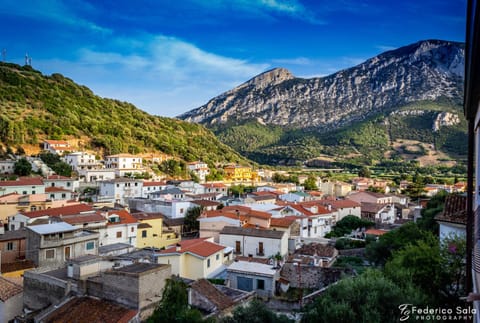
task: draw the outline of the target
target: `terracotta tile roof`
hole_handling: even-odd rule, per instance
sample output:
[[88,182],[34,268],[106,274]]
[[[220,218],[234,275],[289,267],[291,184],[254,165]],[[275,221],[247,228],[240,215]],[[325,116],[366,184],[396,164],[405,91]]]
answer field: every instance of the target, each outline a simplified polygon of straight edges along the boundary
[[3,195],[0,196],[0,201],[1,203],[12,202],[16,202],[21,195],[16,192],[12,193],[11,193]]
[[385,207],[387,206],[386,204],[370,203],[366,202],[362,202],[361,205],[361,212],[373,213],[377,213]]
[[333,208],[340,209],[345,208],[360,207],[360,203],[356,202],[352,200],[344,199],[346,200],[331,200],[325,201],[326,200],[321,200],[319,201],[325,206],[330,204]]
[[73,192],[70,190],[68,190],[61,187],[46,187],[45,190],[46,193],[63,192]]
[[75,180],[74,178],[58,175],[48,175],[46,179],[47,180]]
[[143,183],[143,187],[162,186],[166,186],[167,185],[165,181],[144,181]]
[[211,206],[217,206],[221,203],[215,201],[205,200],[193,200],[195,201],[191,201],[191,203],[196,204],[200,206],[206,207]]
[[371,235],[380,236],[389,232],[389,231],[377,229],[369,229],[365,231],[366,236],[367,235]]
[[138,223],[138,220],[129,213],[128,211],[124,210],[115,210],[107,212],[107,217],[115,214],[119,216],[120,218],[120,222],[108,222],[107,225],[110,226],[121,224],[127,224]]
[[275,200],[276,198],[276,196],[274,195],[263,195],[261,196],[252,196],[251,198],[256,201],[262,201],[273,200],[271,199]]
[[75,297],[51,313],[45,320],[45,322],[52,323],[77,322],[102,323],[111,323],[128,322],[137,315],[137,311],[129,309],[115,303],[104,300],[87,297]]
[[11,231],[5,231],[5,233],[4,234],[0,234],[0,241],[7,241],[14,240],[25,239],[26,237],[26,229],[24,228],[22,228],[17,230]]
[[450,194],[446,197],[445,202],[444,209],[442,213],[435,216],[435,220],[440,221],[455,223],[462,224],[467,224],[467,197],[463,195]]
[[295,221],[296,220],[290,217],[286,218],[287,217],[279,218],[274,218],[272,217],[270,221],[270,226],[273,227],[282,227],[287,228],[291,226]]
[[256,191],[258,192],[254,192],[250,193],[253,195],[260,196],[271,196],[275,198],[275,197],[279,195],[278,192],[266,191]]
[[206,279],[199,279],[189,286],[190,288],[196,291],[201,294],[217,307],[218,310],[223,310],[233,305],[234,301],[227,296],[218,289]]
[[94,211],[93,207],[87,204],[77,204],[73,205],[61,207],[35,211],[25,212],[19,212],[30,218],[34,218],[44,216],[52,216],[67,215],[71,215],[88,212],[92,212]]
[[269,229],[269,228],[261,226],[254,224],[247,223],[243,225],[242,228],[248,228],[264,230]]
[[[159,252],[160,254],[181,253],[186,253],[186,252],[201,256],[202,257],[207,257],[212,255],[226,248],[221,245],[207,241],[206,242],[206,238],[200,238],[198,239],[186,240],[178,242],[177,244]],[[180,250],[177,252],[177,246],[180,246]]]
[[40,186],[44,185],[43,180],[41,177],[21,177],[16,180],[2,181],[0,181],[0,187],[4,187],[9,186],[7,187],[16,186],[28,186],[35,185],[33,186],[40,185]]
[[137,158],[141,158],[141,157],[134,155],[126,153],[120,153],[122,154],[109,155],[105,157],[107,158],[111,158],[126,157]]
[[137,227],[138,229],[151,228],[153,227],[149,224],[147,223],[140,223]]
[[67,223],[72,225],[96,222],[102,222],[106,223],[107,219],[97,211],[98,212],[82,214],[66,215],[61,217],[62,220]]
[[233,206],[227,206],[221,209],[221,211],[236,214],[234,215],[238,214],[246,216],[255,217],[265,219],[269,219],[271,218],[271,214],[267,212],[253,210],[249,207],[237,205]]
[[163,219],[164,217],[164,215],[160,213],[153,213],[141,212],[137,212],[133,213],[132,211],[131,215],[138,220],[142,221],[143,220],[159,219]]
[[7,300],[16,295],[22,292],[23,292],[23,287],[14,283],[11,281],[0,276],[0,300],[3,302],[7,301]]
[[225,184],[221,183],[209,183],[201,185],[206,188],[227,188],[227,186]]

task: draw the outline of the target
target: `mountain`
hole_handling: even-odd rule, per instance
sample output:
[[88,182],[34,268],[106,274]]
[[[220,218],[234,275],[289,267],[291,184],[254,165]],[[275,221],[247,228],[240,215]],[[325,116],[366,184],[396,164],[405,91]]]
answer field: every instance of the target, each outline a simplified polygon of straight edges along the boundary
[[154,152],[162,152],[187,161],[201,159],[211,164],[219,162],[247,162],[244,158],[227,146],[218,141],[214,134],[202,126],[181,121],[177,119],[152,116],[128,103],[96,96],[87,87],[76,84],[71,80],[59,74],[44,75],[28,66],[23,66],[7,63],[0,63],[0,142],[5,147],[21,147],[32,152],[39,151],[42,139],[63,139],[76,141],[80,148],[95,150],[108,154],[127,152],[133,153]]
[[[463,95],[464,44],[455,42],[436,40],[428,40],[383,53],[356,66],[325,77],[306,79],[296,78],[287,69],[277,68],[263,73],[241,85],[212,99],[205,105],[179,116],[183,120],[203,124],[212,129],[224,142],[257,161],[271,163],[297,163],[321,156],[335,160],[361,155],[366,159],[382,159],[381,149],[389,150],[396,140],[407,139],[433,145],[435,150],[453,148],[453,153],[462,153],[457,145],[465,132],[461,114]],[[252,131],[260,136],[258,142],[251,136]]]

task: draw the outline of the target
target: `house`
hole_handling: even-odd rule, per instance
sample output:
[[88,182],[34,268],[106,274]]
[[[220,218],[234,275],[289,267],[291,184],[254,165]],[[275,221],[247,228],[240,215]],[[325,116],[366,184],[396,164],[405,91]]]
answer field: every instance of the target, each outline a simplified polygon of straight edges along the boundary
[[37,194],[45,194],[45,186],[42,177],[20,177],[15,180],[0,181],[0,195],[3,195],[13,193],[17,193],[22,195]]
[[285,205],[285,208],[280,212],[282,216],[289,215],[293,215],[304,216],[309,220],[306,228],[300,232],[302,237],[321,238],[331,231],[331,227],[335,218],[334,213],[330,207],[330,210],[322,205],[317,199],[313,201],[298,203],[277,203],[280,205]]
[[27,227],[26,244],[26,259],[32,260],[36,266],[43,267],[51,267],[53,268],[62,266],[68,259],[82,256],[87,254],[98,255],[98,249],[99,233],[90,231],[80,230],[70,224],[62,222],[38,225]]
[[12,320],[18,315],[22,314],[23,308],[23,287],[20,285],[10,280],[0,276],[0,311],[1,317],[3,322],[9,322]]
[[16,161],[14,160],[9,159],[5,160],[0,160],[0,174],[13,174],[14,172],[15,165]]
[[63,155],[66,152],[71,150],[71,146],[70,145],[67,141],[61,140],[44,140],[43,145],[43,149],[53,154],[59,155]]
[[200,182],[205,182],[205,180],[206,176],[210,174],[210,172],[207,164],[203,162],[199,161],[195,161],[197,162],[193,162],[187,163],[187,167],[190,172],[192,172],[199,178]]
[[277,254],[283,257],[288,253],[288,236],[287,232],[253,228],[248,228],[229,226],[225,226],[220,232],[219,240],[222,245],[228,246],[234,249],[235,254],[245,256],[256,256],[260,258],[269,258]]
[[312,266],[325,267],[331,267],[336,260],[338,256],[338,250],[332,246],[314,242],[312,243],[306,244],[296,250],[293,254],[288,257],[287,262],[294,263],[296,262],[304,264],[308,264]]
[[49,199],[54,200],[63,200],[67,201],[72,199],[72,195],[73,193],[71,190],[65,189],[61,187],[56,187],[50,186],[52,187],[46,187],[45,189],[45,193],[48,197]]
[[172,274],[185,278],[196,280],[202,278],[214,278],[225,269],[224,263],[229,260],[229,253],[225,246],[220,244],[214,243],[212,238],[209,239],[203,238],[188,240],[181,241],[174,245],[155,253],[158,263],[163,264],[168,264],[172,266]]
[[144,181],[143,184],[142,189],[142,193],[141,197],[145,197],[146,198],[148,197],[150,193],[164,190],[168,186],[165,181]]
[[269,195],[256,195],[250,194],[245,200],[245,204],[272,204],[276,202],[276,200],[277,196],[273,194]]
[[188,288],[188,301],[190,306],[199,310],[203,313],[206,313],[207,318],[221,318],[232,313],[235,308],[239,306],[244,306],[254,297],[255,293],[253,292],[248,292],[235,289],[222,285],[215,285],[204,279],[199,279],[192,283]]
[[139,156],[128,154],[117,154],[115,155],[110,155],[105,157],[105,167],[108,169],[115,169],[117,176],[124,176],[127,174],[141,173],[145,172],[142,162],[142,158]]
[[435,216],[435,220],[439,223],[439,236],[441,240],[449,237],[458,236],[465,236],[466,234],[467,214],[466,216],[467,208],[467,197],[464,195],[451,194],[446,196],[443,212]]
[[335,215],[335,223],[341,220],[347,216],[355,216],[359,218],[361,217],[361,204],[352,200],[344,199],[346,200],[319,200],[319,203],[328,209],[333,210]]
[[118,243],[123,243],[135,246],[137,245],[137,227],[139,223],[137,219],[131,215],[128,211],[124,210],[117,210],[113,209],[115,210],[110,210],[104,213],[105,218],[107,219],[107,223],[106,227],[99,229],[100,236],[99,239],[100,246],[103,246]]
[[270,229],[279,231],[283,231],[287,232],[288,237],[292,237],[292,233],[295,233],[299,231],[300,222],[297,217],[293,216],[287,216],[285,217],[272,217],[270,223]]
[[324,194],[335,197],[343,197],[350,193],[352,190],[352,184],[347,183],[338,181],[333,182],[331,181],[327,181],[325,182],[320,182],[318,185],[318,189],[324,193]]
[[229,182],[256,182],[259,178],[257,172],[253,171],[250,166],[230,165],[224,167],[224,181]]
[[26,226],[30,224],[37,219],[47,219],[51,216],[70,215],[78,214],[91,213],[95,212],[91,205],[81,203],[77,203],[75,204],[69,205],[61,207],[51,208],[27,212],[24,211],[16,213],[16,214],[8,218],[8,226],[9,230],[15,230]]
[[136,197],[141,197],[143,189],[143,180],[139,180],[127,178],[117,178],[112,180],[103,181],[99,183],[99,195],[97,200],[105,201],[109,201],[117,203],[124,205],[128,205],[128,199]]
[[159,213],[145,213],[132,213],[132,215],[139,223],[137,227],[137,235],[136,244],[137,248],[153,247],[154,248],[161,248],[178,243],[181,239],[179,234],[171,229],[169,229],[163,225],[163,215]]
[[1,264],[8,263],[13,263],[20,259],[25,259],[26,241],[26,231],[25,228],[13,231],[7,231],[0,235],[0,244]]
[[216,210],[219,206],[222,203],[210,200],[192,200],[191,203],[193,207],[199,207],[205,210],[209,211],[210,210]]
[[96,155],[81,151],[82,152],[74,152],[64,155],[63,158],[64,162],[71,166],[72,170],[78,173],[86,170],[90,170],[103,168],[103,164],[97,159]]
[[393,203],[393,198],[391,195],[387,195],[379,193],[372,192],[366,191],[362,191],[364,192],[353,192],[347,196],[346,195],[346,199],[354,201],[358,203],[362,203],[365,202],[370,203],[385,204],[389,204]]
[[141,198],[130,198],[128,201],[129,208],[140,212],[153,213],[159,213],[164,214],[167,218],[176,219],[184,218],[188,210],[192,207],[192,203],[190,201],[174,200],[156,200]]
[[75,296],[67,299],[67,302],[62,303],[51,311],[49,311],[44,315],[40,315],[36,317],[37,320],[43,322],[76,322],[80,317],[83,322],[97,322],[100,318],[103,323],[115,323],[119,322],[130,323],[136,323],[139,319],[138,311],[131,309],[131,308],[114,303],[114,302],[87,296]]
[[185,194],[183,191],[176,187],[171,187],[160,191],[150,192],[147,197],[151,199],[164,200],[164,201],[181,200],[185,198]]
[[263,298],[269,298],[274,296],[276,289],[276,282],[279,278],[279,273],[278,269],[269,264],[264,264],[255,262],[243,261],[234,261],[227,269],[227,277],[228,285],[232,288],[250,292],[254,292],[259,296]]
[[200,238],[205,238],[212,237],[215,242],[219,242],[220,231],[226,226],[241,226],[241,220],[239,216],[231,212],[224,212],[221,210],[214,211],[204,211],[198,219],[199,223],[199,234]]
[[219,193],[223,195],[223,196],[227,196],[228,194],[228,188],[225,184],[221,183],[207,183],[202,185],[204,188],[204,193]]
[[70,191],[74,191],[79,188],[79,183],[78,179],[63,176],[59,175],[48,175],[47,177],[43,179],[43,182],[46,188],[49,187],[53,187],[62,188]]
[[81,181],[87,183],[93,183],[105,181],[112,180],[116,178],[115,170],[113,169],[109,169],[102,168],[98,169],[90,169],[82,170],[78,171],[79,179]]
[[393,224],[396,219],[396,215],[395,208],[393,204],[382,204],[362,202],[361,205],[361,218],[365,219],[375,223],[379,226],[389,224]]
[[76,227],[78,229],[82,229],[94,231],[98,231],[105,228],[107,224],[107,220],[105,216],[99,211],[95,211],[93,212],[83,213],[63,215],[53,216],[49,217],[50,222],[54,223],[55,222],[64,222]]

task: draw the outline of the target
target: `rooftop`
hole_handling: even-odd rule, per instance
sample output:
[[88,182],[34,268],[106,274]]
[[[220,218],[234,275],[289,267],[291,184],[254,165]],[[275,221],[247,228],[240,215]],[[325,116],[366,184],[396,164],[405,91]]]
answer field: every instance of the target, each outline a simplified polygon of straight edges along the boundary
[[0,276],[0,300],[3,302],[7,301],[7,300],[16,295],[22,292],[23,292],[23,287],[7,279]]
[[41,177],[21,177],[16,180],[0,181],[0,187],[11,186],[38,186],[36,185],[42,186],[44,185],[43,180]]
[[207,280],[205,279],[199,279],[189,286],[190,288],[195,290],[204,296],[220,310],[226,309],[234,304],[233,300],[223,293]]
[[233,235],[240,235],[260,237],[275,239],[282,239],[283,237],[286,233],[285,231],[263,230],[251,228],[245,228],[229,226],[225,226],[220,232],[220,234]]
[[464,195],[457,195],[453,194],[447,196],[445,200],[444,209],[442,213],[435,216],[435,220],[440,221],[461,224],[467,224],[467,197]]
[[74,297],[62,306],[55,310],[44,319],[45,322],[52,323],[75,322],[104,323],[125,323],[129,322],[137,315],[137,311],[130,309],[109,301],[88,297]]
[[64,222],[60,222],[56,223],[44,224],[26,227],[30,230],[37,233],[42,235],[47,234],[75,231],[76,227]]
[[[225,249],[225,246],[220,245],[209,241],[206,241],[205,238],[200,238],[198,239],[186,240],[178,242],[177,244],[159,252],[159,254],[184,253],[189,253],[197,255],[203,257],[207,257],[212,255],[220,251]],[[176,247],[180,247],[179,251]]]
[[227,271],[244,272],[258,274],[260,275],[273,276],[276,274],[277,270],[270,265],[266,264],[256,263],[258,262],[238,261],[234,261],[227,269]]
[[154,270],[156,270],[163,267],[167,267],[168,265],[159,264],[143,263],[135,263],[130,265],[118,268],[119,269],[114,269],[115,272],[126,273],[138,274],[148,272]]
[[27,212],[20,212],[24,215],[30,218],[45,216],[72,215],[87,212],[93,212],[93,207],[89,205],[81,203],[83,204],[78,204],[61,207]]
[[25,239],[26,237],[26,229],[24,228],[20,228],[22,229],[11,231],[5,231],[5,233],[4,234],[0,234],[0,241],[5,241],[14,240]]
[[333,246],[325,245],[318,243],[309,243],[311,244],[306,244],[304,245],[300,248],[295,251],[295,254],[302,255],[316,256],[325,257],[331,257],[335,256],[336,252],[336,250]]

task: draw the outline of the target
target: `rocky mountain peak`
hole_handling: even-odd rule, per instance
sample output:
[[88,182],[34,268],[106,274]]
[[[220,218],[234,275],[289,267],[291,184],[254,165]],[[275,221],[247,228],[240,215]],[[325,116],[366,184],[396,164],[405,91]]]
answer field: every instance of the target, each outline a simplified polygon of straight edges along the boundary
[[252,85],[258,88],[264,88],[268,86],[272,86],[281,83],[286,80],[293,79],[295,78],[293,74],[288,70],[284,68],[275,68],[258,75],[253,78],[245,83],[244,85],[248,86]]

